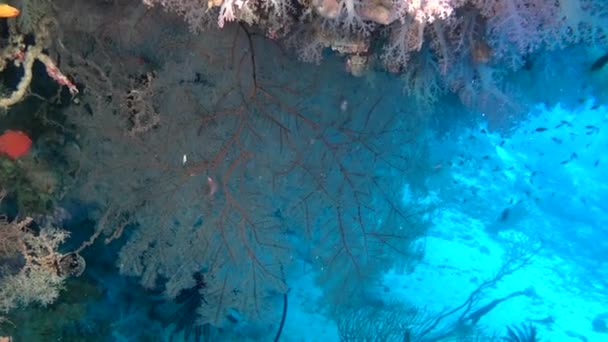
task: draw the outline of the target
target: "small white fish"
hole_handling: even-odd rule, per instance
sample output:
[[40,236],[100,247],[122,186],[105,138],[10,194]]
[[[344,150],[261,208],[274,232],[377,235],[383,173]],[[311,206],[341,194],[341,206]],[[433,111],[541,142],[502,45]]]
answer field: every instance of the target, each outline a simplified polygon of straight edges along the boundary
[[345,99],[343,99],[340,104],[340,108],[341,112],[346,112],[348,110],[349,104],[347,100]]
[[188,155],[184,154],[182,160],[182,165],[185,165],[187,162],[187,156]]
[[213,196],[218,190],[218,185],[212,178],[208,176],[207,178],[208,196]]

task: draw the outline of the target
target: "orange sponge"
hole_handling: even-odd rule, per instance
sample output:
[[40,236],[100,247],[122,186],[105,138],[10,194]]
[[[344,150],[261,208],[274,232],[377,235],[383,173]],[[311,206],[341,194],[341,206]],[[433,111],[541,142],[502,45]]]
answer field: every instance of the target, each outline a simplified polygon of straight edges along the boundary
[[29,150],[31,148],[32,142],[28,135],[20,131],[6,130],[4,134],[0,135],[0,153],[8,156],[12,159],[18,158],[26,154]]

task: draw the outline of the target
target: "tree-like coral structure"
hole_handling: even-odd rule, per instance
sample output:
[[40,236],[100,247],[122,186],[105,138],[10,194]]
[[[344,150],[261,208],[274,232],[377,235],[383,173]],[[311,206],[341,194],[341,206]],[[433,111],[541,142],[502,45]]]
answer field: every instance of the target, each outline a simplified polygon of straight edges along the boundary
[[[305,72],[296,85],[287,73],[275,73],[276,68],[298,72],[301,63],[277,57],[280,52],[271,40],[261,39],[245,26],[232,25],[221,31],[209,32],[205,40],[169,35],[170,45],[163,45],[164,33],[150,35],[164,51],[176,51],[174,43],[184,44],[195,54],[174,54],[151,74],[127,76],[113,78],[112,89],[101,83],[100,93],[85,94],[86,106],[96,109],[88,116],[75,106],[68,116],[82,131],[79,143],[88,152],[78,157],[81,165],[80,198],[94,201],[108,208],[97,229],[113,239],[121,235],[127,239],[119,254],[118,267],[123,274],[137,277],[145,288],[163,289],[167,299],[177,299],[182,291],[195,288],[199,293],[198,324],[224,327],[237,319],[265,322],[289,288],[293,275],[311,269],[327,293],[328,302],[345,303],[385,270],[396,265],[406,266],[422,256],[417,240],[427,229],[417,204],[404,195],[405,176],[419,171],[419,155],[424,152],[423,133],[417,124],[425,118],[408,114],[381,96],[372,96],[359,89],[362,98],[343,98],[338,87],[319,92],[314,89],[340,83],[326,73]],[[146,131],[133,130],[133,116],[158,117],[157,124]],[[89,57],[74,73],[86,75],[93,70],[87,65],[105,62],[102,54]],[[127,105],[134,90],[146,105],[133,112]],[[206,286],[197,287],[192,274],[199,274]],[[218,37],[228,32],[233,38],[227,41]],[[113,94],[109,99],[96,94]]]

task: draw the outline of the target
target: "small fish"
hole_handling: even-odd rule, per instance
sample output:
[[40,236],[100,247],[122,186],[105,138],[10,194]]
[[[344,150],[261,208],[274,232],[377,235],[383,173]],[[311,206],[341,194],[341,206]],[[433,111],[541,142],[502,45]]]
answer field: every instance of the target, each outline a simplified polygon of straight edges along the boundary
[[594,167],[597,167],[599,164],[599,160],[596,160],[594,164]]
[[508,220],[510,215],[510,210],[509,208],[505,208],[501,213],[499,220],[500,222],[504,222]]
[[554,137],[551,138],[551,139],[558,144],[561,144],[563,141],[561,139]]
[[594,134],[599,132],[599,127],[592,125],[588,125],[584,127],[588,130],[585,134],[588,135]]
[[547,128],[543,127],[539,127],[534,130],[537,132],[543,132],[547,130]]
[[596,71],[602,69],[608,62],[608,52],[597,59],[592,65],[590,69],[592,71]]
[[561,120],[560,124],[559,124],[554,128],[560,128],[560,127],[565,125],[569,127],[572,127],[572,125],[568,122],[564,120]]
[[219,187],[217,183],[214,179],[209,176],[207,176],[207,188],[208,192],[207,194],[208,196],[212,196],[217,192]]
[[576,159],[578,159],[578,155],[576,153],[572,153],[570,157],[568,157],[570,158],[561,162],[559,163],[563,165],[564,165]]
[[17,17],[20,13],[19,9],[18,9],[7,4],[0,3],[0,18],[10,18]]
[[345,99],[343,99],[340,104],[340,111],[344,113],[345,112],[347,112],[349,108],[349,104],[347,100]]

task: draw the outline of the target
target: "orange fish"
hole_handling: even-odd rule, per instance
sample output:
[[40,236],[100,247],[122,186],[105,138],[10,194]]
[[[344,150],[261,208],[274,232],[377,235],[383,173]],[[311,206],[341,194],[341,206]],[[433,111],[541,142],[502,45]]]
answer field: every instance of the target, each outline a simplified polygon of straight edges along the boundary
[[0,3],[0,18],[12,18],[17,16],[21,13],[18,9],[7,4]]
[[18,158],[28,153],[29,149],[31,148],[32,142],[28,135],[20,131],[6,130],[4,134],[0,135],[0,153],[8,156],[9,158],[14,159]]

